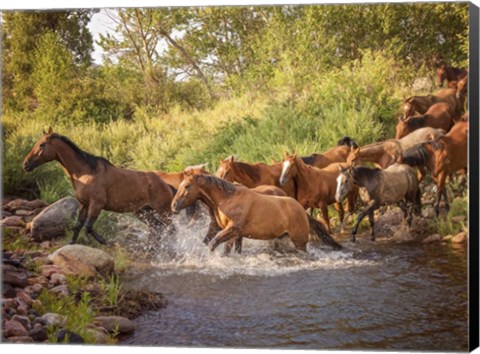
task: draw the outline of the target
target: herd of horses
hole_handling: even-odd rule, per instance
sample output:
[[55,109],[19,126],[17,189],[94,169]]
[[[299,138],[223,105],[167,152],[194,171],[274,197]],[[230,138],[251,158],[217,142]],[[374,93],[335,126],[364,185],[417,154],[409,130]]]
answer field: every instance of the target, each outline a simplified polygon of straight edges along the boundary
[[[456,172],[467,173],[468,114],[463,113],[467,92],[466,88],[468,77],[465,71],[453,69],[445,65],[438,65],[437,72],[439,85],[446,79],[449,86],[434,94],[405,98],[401,108],[402,112],[398,119],[395,138],[360,147],[351,137],[344,137],[338,141],[338,145],[324,152],[302,157],[286,152],[282,161],[270,164],[237,161],[233,156],[221,160],[214,176],[201,165],[189,167],[177,174],[157,171],[138,171],[117,167],[105,159],[85,152],[68,138],[52,131],[45,132],[24,159],[23,167],[28,172],[43,164],[56,159],[70,178],[80,208],[71,243],[75,243],[82,228],[98,242],[105,244],[106,240],[92,228],[102,209],[119,213],[132,212],[146,221],[160,220],[160,226],[169,224],[172,214],[187,208],[187,215],[194,215],[197,200],[207,205],[211,221],[204,241],[211,251],[225,242],[225,252],[229,253],[234,245],[237,252],[241,252],[243,237],[261,240],[269,240],[288,236],[297,249],[304,251],[311,236],[316,237],[335,250],[343,247],[332,238],[328,207],[333,204],[338,213],[343,231],[346,210],[351,216],[362,200],[363,206],[351,231],[351,241],[354,241],[360,223],[367,215],[371,229],[371,239],[375,241],[374,224],[374,213],[380,206],[394,204],[399,205],[409,228],[414,215],[421,215],[422,197],[420,184],[428,171],[436,185],[435,214],[439,215],[442,196],[448,213],[449,205],[445,186],[447,178],[453,178]],[[313,217],[313,209],[320,209],[318,220]]]

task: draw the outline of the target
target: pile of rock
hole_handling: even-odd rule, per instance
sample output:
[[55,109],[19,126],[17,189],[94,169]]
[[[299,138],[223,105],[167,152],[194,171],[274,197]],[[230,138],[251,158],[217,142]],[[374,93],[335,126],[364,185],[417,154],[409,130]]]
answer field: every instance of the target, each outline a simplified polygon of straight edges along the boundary
[[[59,297],[72,295],[65,275],[71,274],[92,277],[98,274],[107,274],[112,272],[114,268],[114,261],[109,255],[100,250],[80,245],[69,245],[61,248],[49,255],[44,251],[17,251],[4,253],[3,274],[2,315],[3,338],[9,342],[49,342],[48,333],[54,333],[57,341],[61,342],[68,336],[69,343],[83,343],[84,339],[78,334],[72,332],[65,328],[68,314],[50,313],[41,314],[43,305],[38,298],[39,294],[45,289]],[[133,332],[135,326],[128,318],[117,316],[98,316],[88,327],[87,332],[94,338],[96,343],[105,343],[109,341],[112,334],[127,334]],[[24,265],[27,259],[34,263],[38,273],[26,269]]]

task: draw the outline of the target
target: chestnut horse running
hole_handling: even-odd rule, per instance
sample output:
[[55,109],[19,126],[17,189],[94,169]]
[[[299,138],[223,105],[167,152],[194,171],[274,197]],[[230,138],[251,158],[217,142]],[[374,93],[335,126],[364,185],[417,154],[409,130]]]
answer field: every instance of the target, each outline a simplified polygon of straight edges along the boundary
[[[344,210],[343,205],[335,200],[336,180],[339,174],[338,167],[342,165],[339,163],[332,164],[325,168],[321,169],[305,164],[302,159],[295,154],[291,155],[286,152],[283,162],[283,169],[279,180],[281,184],[294,180],[298,188],[297,199],[304,208],[319,208],[328,230],[330,233],[330,221],[328,213],[328,205],[333,204],[338,213],[341,224],[343,230],[344,214]],[[353,213],[358,193],[355,189],[349,194],[348,205],[348,212]]]
[[23,166],[26,171],[31,171],[45,163],[55,160],[61,164],[65,172],[69,176],[77,199],[80,205],[80,209],[77,222],[73,229],[73,235],[71,243],[75,243],[80,231],[85,223],[86,233],[102,244],[107,244],[103,237],[93,230],[93,225],[102,210],[124,213],[129,212],[134,212],[138,215],[145,210],[153,210],[161,216],[163,222],[170,214],[170,205],[174,194],[172,190],[154,171],[142,172],[116,167],[104,158],[92,155],[82,150],[68,138],[53,132],[51,128],[43,135],[24,159]]
[[342,248],[328,234],[320,223],[307,216],[301,205],[294,198],[264,195],[255,192],[243,186],[237,186],[223,179],[213,176],[195,174],[186,178],[181,184],[172,202],[172,211],[177,213],[201,197],[209,200],[216,210],[218,210],[217,221],[222,230],[217,233],[209,243],[209,247],[212,252],[220,244],[239,237],[244,237],[261,240],[269,240],[288,235],[290,239],[298,250],[305,251],[310,232],[314,232],[318,236],[327,244],[337,249]]

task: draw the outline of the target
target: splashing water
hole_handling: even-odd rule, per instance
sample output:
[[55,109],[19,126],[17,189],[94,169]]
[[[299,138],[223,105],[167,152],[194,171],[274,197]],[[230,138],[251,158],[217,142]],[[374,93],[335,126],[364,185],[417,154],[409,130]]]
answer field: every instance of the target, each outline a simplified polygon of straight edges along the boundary
[[232,252],[229,256],[224,254],[223,245],[219,246],[215,252],[210,252],[207,246],[203,243],[203,239],[207,232],[210,219],[206,211],[202,208],[197,214],[196,220],[189,220],[184,213],[174,216],[172,225],[158,243],[154,250],[155,257],[152,265],[164,274],[196,273],[227,277],[239,274],[255,276],[275,276],[308,269],[342,269],[376,264],[375,260],[358,259],[352,250],[333,251],[329,249],[323,249],[309,241],[306,253],[296,251],[290,240],[286,237],[270,241],[243,239],[242,254]]

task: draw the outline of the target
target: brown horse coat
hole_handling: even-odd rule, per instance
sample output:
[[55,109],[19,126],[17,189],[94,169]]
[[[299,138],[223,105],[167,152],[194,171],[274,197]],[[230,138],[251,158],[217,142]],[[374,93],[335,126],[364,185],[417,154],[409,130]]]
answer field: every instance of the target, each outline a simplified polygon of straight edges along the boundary
[[171,188],[153,171],[137,171],[116,167],[103,158],[94,156],[81,150],[69,139],[61,135],[54,133],[50,130],[42,136],[25,158],[23,164],[25,171],[30,171],[47,162],[55,160],[59,162],[70,179],[74,190],[75,195],[80,204],[80,210],[77,223],[73,230],[72,244],[76,240],[81,229],[85,223],[87,233],[93,236],[98,242],[105,243],[104,239],[93,230],[92,226],[100,214],[101,210],[105,210],[122,213],[127,212],[138,212],[145,208],[151,208],[163,217],[170,215],[170,205],[173,195]]
[[396,139],[400,139],[420,128],[425,127],[429,127],[441,129],[448,132],[454,123],[448,104],[441,102],[442,103],[437,103],[431,106],[424,115],[405,118],[400,118],[396,127]]

